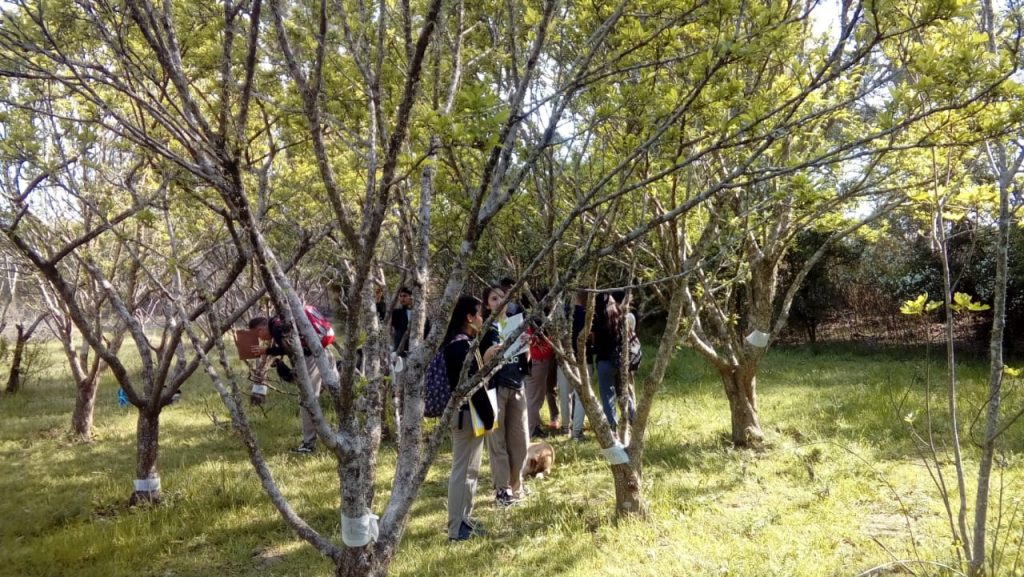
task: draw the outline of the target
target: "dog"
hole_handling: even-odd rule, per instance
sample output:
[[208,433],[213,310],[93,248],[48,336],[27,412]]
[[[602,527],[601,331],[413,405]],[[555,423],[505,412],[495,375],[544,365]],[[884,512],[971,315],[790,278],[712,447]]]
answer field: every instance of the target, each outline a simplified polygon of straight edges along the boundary
[[545,442],[529,445],[527,453],[527,458],[523,473],[524,477],[531,477],[542,478],[550,473],[555,461],[555,452],[552,446]]

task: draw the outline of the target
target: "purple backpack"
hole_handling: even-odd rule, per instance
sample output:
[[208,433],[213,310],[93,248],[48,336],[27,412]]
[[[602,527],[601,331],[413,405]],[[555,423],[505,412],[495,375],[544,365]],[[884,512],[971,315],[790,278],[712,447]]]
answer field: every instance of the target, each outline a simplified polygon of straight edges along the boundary
[[[424,417],[437,418],[442,415],[450,399],[451,393],[444,354],[448,344],[441,348],[430,362],[426,370],[424,400],[425,400]],[[470,340],[466,334],[459,334],[449,344],[459,341]]]

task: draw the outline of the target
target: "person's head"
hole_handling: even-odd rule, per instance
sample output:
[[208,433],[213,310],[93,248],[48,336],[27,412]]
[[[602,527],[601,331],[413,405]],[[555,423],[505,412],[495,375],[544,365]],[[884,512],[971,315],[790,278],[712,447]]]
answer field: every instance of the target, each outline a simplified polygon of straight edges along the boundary
[[374,298],[375,302],[380,302],[384,297],[385,293],[385,289],[384,284],[374,283]]
[[481,300],[471,295],[462,295],[457,301],[450,321],[446,333],[444,341],[449,342],[460,333],[464,333],[471,336],[475,336],[479,331],[483,323],[483,319],[481,313]]
[[502,290],[507,295],[516,284],[516,280],[510,277],[505,277],[499,281],[498,285]]
[[483,294],[483,302],[488,315],[493,314],[497,314],[499,311],[499,306],[505,298],[505,291],[499,286],[491,286],[486,288]]
[[271,341],[271,334],[269,328],[269,320],[267,317],[259,316],[251,319],[248,324],[249,329],[255,329],[260,340]]
[[398,295],[398,299],[399,305],[403,308],[411,308],[413,304],[412,292],[407,286],[402,286],[399,290]]
[[586,306],[588,296],[587,291],[583,290],[578,290],[575,294],[575,305]]

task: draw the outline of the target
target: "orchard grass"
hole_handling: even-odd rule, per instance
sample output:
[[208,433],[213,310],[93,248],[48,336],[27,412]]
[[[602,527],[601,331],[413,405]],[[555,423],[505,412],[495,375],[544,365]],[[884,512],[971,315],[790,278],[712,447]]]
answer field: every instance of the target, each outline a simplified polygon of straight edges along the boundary
[[[613,483],[592,436],[582,443],[555,437],[556,465],[551,478],[529,482],[534,494],[522,504],[505,509],[495,506],[485,451],[475,514],[488,530],[486,537],[449,545],[445,531],[445,494],[451,451],[443,449],[417,501],[392,573],[398,576],[488,575],[769,576],[854,575],[899,558],[951,563],[955,555],[938,495],[908,433],[908,420],[923,430],[926,421],[921,402],[927,383],[940,395],[945,388],[943,360],[936,353],[930,366],[918,352],[852,352],[839,346],[820,350],[776,349],[769,355],[759,378],[760,406],[768,446],[762,451],[734,450],[728,443],[728,406],[715,373],[687,350],[672,364],[655,407],[644,462],[645,488],[651,511],[649,521],[613,521]],[[0,398],[0,576],[328,576],[331,565],[289,531],[263,493],[222,406],[205,376],[197,375],[186,385],[182,402],[167,408],[162,416],[160,460],[164,500],[161,506],[127,509],[134,464],[135,410],[117,407],[115,383],[107,376],[101,386],[96,411],[96,440],[84,445],[66,437],[74,394],[55,348],[51,356],[54,367],[16,396]],[[299,424],[294,397],[272,392],[264,409],[249,412],[277,480],[297,511],[322,533],[339,538],[335,465],[322,448],[309,457],[288,452],[299,442]],[[1011,428],[994,486],[1005,485],[1004,518],[1008,518],[1024,466],[1018,456],[1024,446],[1024,424]],[[984,398],[985,363],[973,360],[960,366],[966,424]],[[380,454],[377,506],[387,500],[395,451],[385,444]],[[945,426],[944,399],[935,399],[937,425]],[[973,446],[966,442],[969,476],[976,473]],[[1020,537],[1022,526],[1019,514],[1010,533]],[[937,571],[914,564],[917,575]],[[946,481],[956,486],[950,468]]]

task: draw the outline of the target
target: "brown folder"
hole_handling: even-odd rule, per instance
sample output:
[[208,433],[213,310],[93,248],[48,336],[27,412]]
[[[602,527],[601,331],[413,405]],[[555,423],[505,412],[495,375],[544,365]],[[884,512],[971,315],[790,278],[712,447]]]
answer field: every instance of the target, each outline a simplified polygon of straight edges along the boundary
[[261,355],[259,350],[260,344],[257,329],[247,329],[245,330],[238,330],[234,331],[234,338],[239,357],[242,360],[258,359]]

